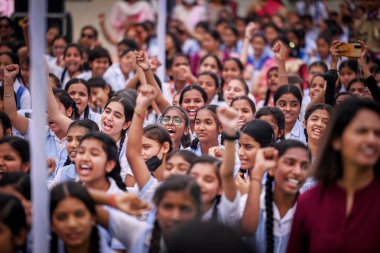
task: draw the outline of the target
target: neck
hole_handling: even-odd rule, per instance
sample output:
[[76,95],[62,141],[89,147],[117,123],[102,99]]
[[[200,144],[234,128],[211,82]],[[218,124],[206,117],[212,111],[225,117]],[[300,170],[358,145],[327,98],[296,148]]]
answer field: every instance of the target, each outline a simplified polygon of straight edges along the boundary
[[191,133],[195,132],[194,131],[194,129],[195,121],[190,121],[190,125]]
[[118,142],[121,138],[121,133],[117,133],[119,134],[110,135],[111,138],[116,142]]
[[291,132],[293,128],[296,123],[296,121],[288,124],[285,124],[285,133],[287,134]]
[[95,189],[97,190],[101,190],[107,192],[110,186],[110,184],[106,177],[103,177],[93,182],[89,182],[84,184],[89,188]]
[[164,159],[166,158],[162,158],[163,160],[161,165],[152,173],[154,177],[155,178],[160,182],[164,181],[164,175],[163,177],[164,171],[164,169],[166,166]]
[[218,140],[216,139],[211,141],[210,141],[206,143],[200,143],[200,147],[201,147],[202,154],[207,155],[208,155],[209,149],[212,147],[218,146]]
[[338,181],[338,185],[339,185],[344,188],[347,192],[351,192],[351,193],[368,185],[371,183],[375,176],[374,173],[374,168],[372,167],[360,167],[353,164],[347,161],[343,161],[343,166],[344,170],[343,173],[343,177]]
[[311,152],[313,157],[316,157],[318,150],[319,145],[319,141],[315,140],[313,140],[309,138],[308,140],[308,144],[307,145]]
[[55,135],[61,140],[66,136],[66,133],[64,131],[60,130],[56,132],[55,131]]
[[86,241],[86,242],[81,245],[76,247],[72,247],[66,246],[66,249],[67,253],[77,253],[88,252],[89,250],[89,245],[90,247],[89,240]]
[[213,201],[212,201],[208,203],[203,203],[202,208],[202,215],[203,215],[211,208]]
[[172,145],[173,149],[174,150],[179,150],[181,146],[181,140],[176,140],[174,141],[173,142],[173,147]]
[[179,92],[184,88],[187,83],[187,81],[185,80],[183,81],[175,81],[174,83],[176,91]]
[[279,188],[275,186],[274,191],[274,201],[279,211],[280,215],[281,218],[285,216],[285,215],[290,208],[292,208],[296,200],[296,195],[294,194],[287,194],[278,189]]
[[74,78],[76,76],[80,73],[80,71],[76,71],[72,72],[69,71],[67,72],[70,78]]

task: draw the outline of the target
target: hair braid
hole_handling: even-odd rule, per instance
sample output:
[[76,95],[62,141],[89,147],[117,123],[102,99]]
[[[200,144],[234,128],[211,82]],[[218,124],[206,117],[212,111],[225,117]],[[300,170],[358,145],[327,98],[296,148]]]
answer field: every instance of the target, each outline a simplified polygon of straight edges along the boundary
[[68,165],[73,164],[73,163],[69,157],[68,155],[67,158],[64,164],[63,163],[63,167]]
[[53,253],[57,253],[58,251],[58,237],[56,233],[52,232],[51,235],[50,248],[50,252]]
[[88,105],[87,105],[84,111],[84,117],[82,118],[87,119],[88,119],[89,115],[89,110],[90,110]]
[[149,253],[159,253],[160,249],[161,232],[161,228],[159,226],[157,219],[156,219],[154,223],[154,226],[152,232],[150,244],[149,251]]
[[95,225],[94,225],[92,230],[90,238],[90,242],[89,253],[100,253],[100,243],[99,245],[100,240],[98,227]]
[[196,137],[191,143],[190,147],[192,150],[196,150],[199,142],[199,139]]
[[118,151],[119,156],[121,152],[124,144],[127,130],[122,130],[121,132],[120,145]]
[[219,195],[217,196],[216,196],[214,201],[215,203],[213,207],[211,219],[211,221],[217,222],[218,220],[218,206],[220,202],[221,198],[221,196]]
[[266,234],[266,253],[273,253],[274,251],[274,246],[273,225],[273,197],[272,184],[274,179],[268,172],[265,188],[265,197],[266,217],[266,222],[265,226]]

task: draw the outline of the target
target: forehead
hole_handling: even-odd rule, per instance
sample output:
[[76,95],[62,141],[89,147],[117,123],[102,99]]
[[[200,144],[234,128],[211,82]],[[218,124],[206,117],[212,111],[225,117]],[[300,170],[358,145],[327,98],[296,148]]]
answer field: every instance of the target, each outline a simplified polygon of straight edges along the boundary
[[70,128],[67,134],[68,135],[83,135],[87,133],[88,131],[88,129],[82,126],[74,126]]
[[109,103],[106,108],[110,109],[112,111],[118,112],[124,115],[124,110],[123,106],[120,102],[116,101],[113,101]]
[[184,56],[178,56],[176,57],[175,57],[173,61],[173,65],[185,64],[187,65],[189,64],[188,59]]
[[233,60],[228,60],[224,62],[223,67],[226,68],[232,68],[236,69],[238,68],[237,63]]
[[144,135],[143,134],[142,140],[142,144],[145,145],[149,144],[152,145],[160,145],[157,141],[149,138]]
[[235,80],[231,80],[228,84],[228,86],[235,87],[243,87],[243,85],[239,80],[233,79]]
[[279,100],[292,101],[296,101],[298,102],[297,98],[291,93],[286,93],[282,95],[281,95],[279,99]]
[[67,197],[60,201],[55,210],[53,211],[56,212],[68,212],[79,209],[84,209],[88,210],[85,205],[82,201],[76,198],[71,197]]
[[215,165],[207,163],[197,163],[191,167],[190,174],[195,173],[199,175],[207,176],[211,176],[216,177],[216,172]]
[[323,77],[319,76],[316,76],[314,77],[312,82],[314,83],[318,83],[316,82],[321,83],[321,82],[324,83],[326,82]]
[[94,33],[93,29],[89,28],[84,28],[82,31],[82,33],[86,32],[84,33],[89,33],[94,34]]
[[82,83],[75,83],[71,85],[70,85],[68,89],[68,92],[73,91],[83,91],[87,93],[87,87]]
[[202,74],[204,75],[200,75],[198,79],[200,80],[198,81],[213,82],[214,82],[212,78],[208,75]]
[[318,116],[324,118],[329,118],[330,116],[329,112],[326,110],[318,109],[314,111],[310,116],[310,117],[314,116]]
[[196,118],[199,119],[211,119],[215,121],[214,117],[215,117],[213,113],[210,111],[206,109],[202,109],[198,111],[197,114]]
[[5,62],[12,62],[12,60],[8,55],[4,54],[0,56],[0,61]]
[[159,204],[164,203],[171,203],[177,205],[179,205],[194,206],[195,209],[195,205],[194,202],[190,194],[186,191],[169,191],[165,192]]
[[290,148],[278,159],[293,159],[300,162],[310,162],[309,155],[307,151],[305,149],[296,147],[298,148]]
[[249,135],[245,133],[242,133],[239,139],[239,143],[249,143],[255,145],[261,146],[254,138]]
[[7,153],[8,154],[13,154],[18,156],[18,152],[16,152],[16,150],[8,143],[2,143],[1,145],[0,143],[0,148],[1,152],[0,153],[3,154]]
[[184,93],[183,97],[186,98],[197,98],[199,97],[203,99],[202,94],[200,93],[201,92],[195,89],[191,89]]
[[372,128],[375,127],[375,129],[380,130],[380,118],[379,114],[374,112],[374,111],[366,109],[361,109],[355,116],[352,120],[347,127],[353,126],[358,127]]
[[72,54],[80,54],[78,48],[74,47],[71,47],[67,48],[67,49],[66,53],[69,54],[69,53]]
[[235,108],[247,108],[251,109],[250,105],[248,101],[244,99],[240,99],[235,101],[234,100],[232,107]]
[[169,157],[171,158],[167,160],[167,163],[176,163],[174,164],[182,163],[191,164],[189,163],[180,155],[175,155],[171,157]]
[[85,148],[92,149],[103,150],[103,144],[102,142],[98,140],[93,138],[88,138],[90,139],[86,139],[81,142],[80,147]]
[[176,109],[170,109],[162,116],[178,116],[183,117],[182,113]]
[[209,64],[213,64],[216,65],[217,63],[215,59],[213,57],[209,56],[210,57],[206,57],[202,63],[203,64],[207,64],[205,63]]

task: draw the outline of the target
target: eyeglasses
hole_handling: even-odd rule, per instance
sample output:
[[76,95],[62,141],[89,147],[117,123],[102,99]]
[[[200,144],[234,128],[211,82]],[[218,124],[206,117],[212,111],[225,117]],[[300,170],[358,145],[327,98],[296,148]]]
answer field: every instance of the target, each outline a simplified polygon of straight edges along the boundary
[[165,117],[162,117],[160,122],[164,125],[168,125],[170,123],[170,119],[172,118],[171,124],[173,124],[175,126],[179,126],[183,121],[183,119],[179,116],[172,116],[174,117],[167,116],[163,116]]
[[84,33],[80,35],[82,36],[80,37],[85,38],[91,39],[95,36],[91,34],[86,34]]

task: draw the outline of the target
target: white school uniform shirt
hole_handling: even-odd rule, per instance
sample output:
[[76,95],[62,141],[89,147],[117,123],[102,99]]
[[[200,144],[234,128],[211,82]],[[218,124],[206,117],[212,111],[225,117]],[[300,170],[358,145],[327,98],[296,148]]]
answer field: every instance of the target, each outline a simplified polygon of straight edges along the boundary
[[[90,109],[89,108],[88,119],[89,119],[93,121],[98,125],[99,129],[101,129],[101,114],[98,113],[93,111]],[[79,119],[84,119],[84,112],[80,115]]]
[[304,128],[301,122],[297,119],[297,120],[294,125],[290,133],[289,133],[285,135],[285,139],[288,139],[297,140],[305,144],[306,144],[306,138],[304,132]]
[[111,87],[113,91],[117,92],[117,91],[125,89],[126,86],[128,82],[133,76],[132,70],[129,74],[127,80],[121,70],[120,65],[119,63],[114,63],[107,69],[103,76],[103,78]]
[[24,86],[24,91],[21,96],[20,103],[20,109],[22,109],[26,110],[31,109],[31,96],[29,91],[16,77],[14,84],[14,90],[16,93],[17,95],[17,92],[20,87],[20,86]]
[[[129,175],[133,176],[133,173],[128,162],[126,155],[126,151],[128,138],[128,134],[126,132],[125,137],[125,138],[122,149],[121,150],[119,156],[119,160],[121,168],[120,175],[122,178],[123,182],[124,182],[127,175]],[[118,149],[119,151],[120,144],[120,140],[116,143]]]

